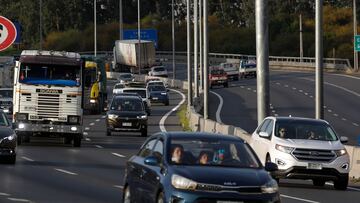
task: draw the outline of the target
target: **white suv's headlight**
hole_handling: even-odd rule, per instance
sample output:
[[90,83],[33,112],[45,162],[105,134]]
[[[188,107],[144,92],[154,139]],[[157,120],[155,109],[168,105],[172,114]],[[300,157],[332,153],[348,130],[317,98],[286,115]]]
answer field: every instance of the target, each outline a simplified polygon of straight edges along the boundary
[[195,190],[197,185],[197,183],[196,182],[181,176],[174,174],[173,176],[172,174],[171,182],[172,186],[178,189],[191,190]]
[[274,193],[278,192],[278,185],[276,181],[272,179],[273,180],[271,180],[267,183],[261,187],[262,193]]
[[295,149],[292,147],[284,146],[276,144],[275,147],[276,149],[282,152],[289,153],[290,153]]
[[337,156],[342,156],[347,154],[347,150],[345,149],[341,149],[339,150],[334,150]]

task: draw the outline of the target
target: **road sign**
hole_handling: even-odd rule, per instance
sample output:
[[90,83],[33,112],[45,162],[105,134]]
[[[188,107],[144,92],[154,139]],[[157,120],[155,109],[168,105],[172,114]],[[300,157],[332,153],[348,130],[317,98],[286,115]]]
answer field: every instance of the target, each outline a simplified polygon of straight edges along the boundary
[[[156,49],[158,45],[158,41],[157,30],[155,29],[141,29],[140,32],[140,36],[141,40],[146,40],[153,41],[155,44]],[[132,39],[138,39],[138,30],[136,29],[127,29],[123,31],[123,39],[127,40]]]
[[354,50],[358,52],[360,51],[360,35],[355,35],[354,38]]
[[12,45],[12,44],[15,40],[17,35],[16,27],[15,26],[11,21],[6,18],[2,16],[0,16],[0,51],[7,49],[8,47]]

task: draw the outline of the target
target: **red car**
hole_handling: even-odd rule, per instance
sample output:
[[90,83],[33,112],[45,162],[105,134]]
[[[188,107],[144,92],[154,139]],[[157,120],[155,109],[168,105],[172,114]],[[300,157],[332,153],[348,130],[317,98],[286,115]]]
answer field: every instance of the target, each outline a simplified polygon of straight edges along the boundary
[[210,69],[209,78],[210,88],[212,88],[214,86],[222,86],[222,85],[227,88],[228,86],[228,77],[226,72],[222,68],[218,67],[211,67]]

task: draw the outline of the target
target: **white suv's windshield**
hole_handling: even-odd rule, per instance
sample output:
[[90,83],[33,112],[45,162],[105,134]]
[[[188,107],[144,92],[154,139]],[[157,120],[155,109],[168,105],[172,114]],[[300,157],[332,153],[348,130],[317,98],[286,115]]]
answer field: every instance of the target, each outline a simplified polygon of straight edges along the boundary
[[[169,156],[169,163],[180,165],[188,165],[211,166],[229,167],[244,168],[256,168],[260,167],[260,165],[252,152],[247,145],[241,142],[237,142],[218,139],[215,140],[211,139],[204,138],[200,139],[171,139],[171,147]],[[179,153],[178,154],[179,149],[181,151],[181,155],[176,157]]]
[[336,134],[332,128],[328,125],[326,123],[310,121],[297,121],[291,120],[287,121],[283,120],[281,121],[277,121],[275,127],[275,136],[286,139],[301,139],[316,140],[331,141],[335,141],[339,139],[336,135]]

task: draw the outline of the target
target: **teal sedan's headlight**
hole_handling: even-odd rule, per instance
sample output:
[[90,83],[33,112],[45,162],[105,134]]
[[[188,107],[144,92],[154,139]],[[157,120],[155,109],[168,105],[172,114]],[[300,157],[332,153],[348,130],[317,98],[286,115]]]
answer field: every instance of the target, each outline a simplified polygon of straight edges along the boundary
[[191,190],[195,190],[197,186],[197,183],[194,181],[186,178],[179,175],[174,174],[171,178],[171,182],[172,186],[178,189]]
[[262,193],[274,193],[278,192],[278,186],[277,182],[273,179],[271,180],[261,187]]
[[6,139],[10,141],[14,140],[16,136],[17,135],[13,134],[4,138],[5,139]]

